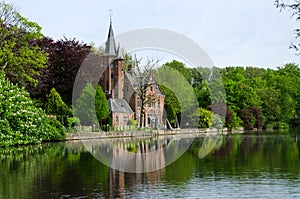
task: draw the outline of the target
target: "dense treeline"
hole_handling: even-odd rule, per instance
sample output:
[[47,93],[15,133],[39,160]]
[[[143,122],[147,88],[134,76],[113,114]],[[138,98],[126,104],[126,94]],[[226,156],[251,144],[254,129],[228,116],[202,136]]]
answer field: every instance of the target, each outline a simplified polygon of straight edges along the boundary
[[[183,63],[174,60],[166,64],[177,70],[190,82],[193,87],[199,103],[200,111],[199,115],[200,119],[199,123],[199,127],[209,127],[210,125],[208,121],[212,114],[208,111],[217,112],[211,110],[213,102],[211,98],[212,87],[210,85],[214,78],[222,83],[224,86],[226,97],[225,103],[226,103],[225,127],[232,128],[242,126],[246,129],[261,128],[282,128],[295,127],[299,125],[299,119],[300,109],[299,105],[300,101],[300,70],[298,65],[290,63],[275,69],[269,69],[250,67],[233,67],[219,68],[215,67],[211,69],[202,67],[192,69],[185,67]],[[168,102],[173,100],[166,99],[166,106],[169,106]],[[223,78],[216,78],[219,74]],[[169,96],[168,92],[164,93]]]
[[[297,64],[287,64],[274,70],[270,69],[263,69],[250,67],[242,68],[243,67],[228,68],[221,70],[223,77],[227,98],[227,104],[233,111],[237,112],[241,119],[244,118],[244,124],[246,128],[258,127],[269,127],[282,128],[296,125],[297,119],[299,115],[299,91],[300,71]],[[256,120],[261,120],[254,125],[252,120],[256,113]]]
[[285,128],[289,126],[295,126],[299,115],[299,91],[300,71],[297,64],[287,64],[278,68],[276,70],[248,67],[245,68],[241,67],[229,67],[221,70],[221,75],[222,73],[226,94],[227,104],[230,110],[236,112],[243,121],[245,128],[250,129],[254,127],[259,128],[263,127],[278,128]]
[[[94,62],[90,65],[97,64],[95,60],[103,53],[101,49],[97,51],[93,46],[71,39],[64,38],[57,41],[45,36],[41,32],[41,28],[37,23],[29,21],[18,13],[14,6],[0,2],[0,60],[1,84],[0,137],[7,140],[4,145],[25,144],[39,142],[40,140],[63,139],[64,135],[61,131],[64,125],[67,130],[74,122],[79,123],[78,118],[72,118],[72,92],[76,75],[81,65],[89,54],[94,52]],[[188,68],[181,62],[175,60],[163,65],[160,70],[167,70],[167,67],[171,67],[191,85],[198,102],[199,110],[191,110],[188,104],[180,105],[180,101],[169,87],[160,87],[165,97],[165,111],[170,122],[174,124],[181,120],[181,113],[192,114],[191,118],[196,116],[199,120],[196,125],[203,128],[213,126],[221,128],[223,124],[227,127],[232,128],[243,126],[247,129],[260,128],[282,128],[299,126],[299,87],[300,75],[298,65],[294,64],[287,64],[276,69],[269,69],[249,67],[232,67],[207,69],[209,68]],[[108,115],[107,101],[103,99],[104,95],[102,89],[91,88],[92,95],[97,90],[96,104],[99,108],[96,121],[100,123],[106,119]],[[33,130],[31,125],[27,125],[25,121],[37,106],[42,118],[40,131]],[[7,103],[15,97],[5,90],[5,86],[14,93],[23,93],[20,99],[23,105]],[[25,122],[21,130],[17,130],[16,120],[20,120]],[[192,95],[184,95],[190,90],[183,90],[177,93],[182,93],[186,99]],[[215,98],[218,92],[223,95],[219,99]],[[177,81],[176,84],[184,85],[186,83]],[[13,112],[23,113],[20,117]],[[84,92],[81,97],[80,99],[86,97]],[[48,130],[41,132],[43,128]],[[176,75],[176,72],[169,75]],[[221,91],[221,87],[226,90]],[[222,116],[222,112],[227,113]],[[51,124],[55,128],[50,128]]]

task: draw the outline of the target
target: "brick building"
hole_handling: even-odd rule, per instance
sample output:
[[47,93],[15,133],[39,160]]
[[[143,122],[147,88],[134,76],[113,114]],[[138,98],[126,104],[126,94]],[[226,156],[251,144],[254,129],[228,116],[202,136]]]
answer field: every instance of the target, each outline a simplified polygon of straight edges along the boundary
[[144,107],[145,107],[145,114],[141,115],[141,101],[138,94],[135,90],[132,81],[131,70],[135,70],[130,66],[128,67],[128,71],[125,71],[124,64],[125,66],[125,60],[121,53],[120,44],[117,48],[115,40],[111,20],[108,35],[105,45],[105,51],[103,57],[103,63],[104,71],[99,82],[105,93],[107,98],[112,120],[112,125],[117,127],[126,126],[130,119],[135,119],[140,125],[140,120],[143,120],[143,127],[149,127],[154,128],[163,126],[164,97],[161,93],[158,85],[154,82],[152,73],[145,96],[151,96]]

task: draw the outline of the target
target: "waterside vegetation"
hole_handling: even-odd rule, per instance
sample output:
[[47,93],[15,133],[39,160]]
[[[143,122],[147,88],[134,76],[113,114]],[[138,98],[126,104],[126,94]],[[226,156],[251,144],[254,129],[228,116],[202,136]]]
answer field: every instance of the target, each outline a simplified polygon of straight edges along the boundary
[[[97,96],[90,101],[95,105],[96,113],[95,117],[89,114],[89,108],[84,104],[73,110],[72,103],[72,92],[76,75],[82,63],[88,54],[92,54],[96,57],[104,53],[92,45],[80,42],[75,39],[62,38],[61,40],[55,41],[41,33],[41,28],[37,23],[32,22],[21,16],[13,5],[0,2],[0,110],[0,146],[6,146],[32,144],[44,141],[63,140],[66,132],[74,131],[74,125],[97,125],[103,130],[113,129],[109,125],[109,111],[103,90],[99,87],[95,88],[91,85],[87,85],[75,103],[80,104],[81,99],[91,96]],[[196,68],[189,68],[181,62],[174,60],[162,65],[157,71],[162,70],[167,67],[172,68],[179,76],[184,78],[191,87],[197,99],[199,109],[190,114],[199,118],[195,127],[207,128],[213,125],[219,128],[226,127],[230,129],[243,127],[247,130],[256,129],[291,128],[300,126],[300,69],[297,64],[291,63],[280,66],[276,69],[235,66],[223,68],[204,68],[200,66]],[[166,116],[172,126],[180,124],[182,112],[190,112],[188,104],[182,105],[175,94],[169,88],[159,85],[163,95],[165,95],[165,106]],[[213,94],[215,81],[218,81],[218,85],[224,85],[224,93],[220,92],[226,101],[218,104]],[[86,123],[73,117],[73,111],[81,112],[87,114],[86,118],[92,117],[93,124]],[[136,121],[131,120],[130,125],[137,125]],[[129,60],[131,55],[126,55]],[[183,94],[188,90],[182,90]]]

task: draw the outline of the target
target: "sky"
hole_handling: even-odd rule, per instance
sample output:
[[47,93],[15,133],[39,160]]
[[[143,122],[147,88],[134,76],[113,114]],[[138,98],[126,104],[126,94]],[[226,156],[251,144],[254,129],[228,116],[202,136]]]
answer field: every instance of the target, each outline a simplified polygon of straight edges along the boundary
[[75,38],[86,43],[94,43],[98,46],[102,45],[105,41],[107,36],[109,23],[110,14],[109,10],[112,10],[113,27],[115,35],[142,28],[153,28],[170,30],[186,36],[202,47],[211,59],[215,66],[221,67],[232,66],[248,66],[270,68],[275,68],[283,65],[287,63],[300,63],[300,56],[296,56],[294,51],[288,48],[291,43],[296,41],[293,32],[294,29],[299,28],[299,23],[291,15],[288,11],[280,11],[274,4],[274,0],[169,0],[154,0],[150,1],[142,0],[113,0],[109,1],[97,0],[30,0],[26,1],[22,0],[6,0],[5,3],[13,3],[19,8],[19,12],[25,17],[32,21],[37,22],[42,28],[43,34],[54,39],[60,39],[64,37],[71,38]]

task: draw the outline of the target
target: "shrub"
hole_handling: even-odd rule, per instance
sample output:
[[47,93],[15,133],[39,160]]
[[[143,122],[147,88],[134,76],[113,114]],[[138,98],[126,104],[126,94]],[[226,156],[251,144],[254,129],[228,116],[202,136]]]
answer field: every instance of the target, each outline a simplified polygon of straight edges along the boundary
[[127,123],[127,125],[130,125],[137,126],[137,121],[133,119],[129,119]]
[[199,108],[199,128],[208,128],[210,127],[212,123],[211,118],[212,120],[212,112],[203,108]]
[[24,88],[20,88],[13,84],[5,78],[5,73],[2,71],[0,71],[0,137],[0,146],[20,145],[40,142],[43,140],[59,140],[64,138],[64,132],[62,126],[55,121],[48,118],[43,110],[34,106],[34,103],[31,99],[28,92]]

